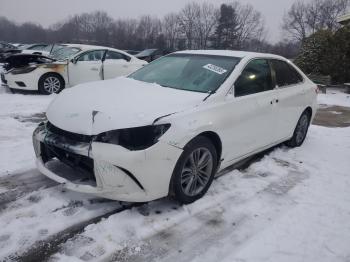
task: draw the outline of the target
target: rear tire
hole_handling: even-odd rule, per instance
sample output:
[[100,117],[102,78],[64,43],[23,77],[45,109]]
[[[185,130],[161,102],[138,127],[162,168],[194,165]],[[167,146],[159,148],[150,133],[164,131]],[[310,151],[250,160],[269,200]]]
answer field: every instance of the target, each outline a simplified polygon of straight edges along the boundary
[[39,83],[38,85],[40,94],[49,95],[54,93],[58,93],[62,91],[64,88],[65,83],[64,82],[63,78],[60,75],[52,73],[49,73],[44,75],[39,79]]
[[208,190],[214,178],[214,176],[217,170],[218,163],[216,150],[212,142],[208,138],[201,136],[195,138],[186,145],[183,152],[178,160],[172,175],[170,186],[170,194],[174,199],[183,204],[189,204],[201,198]]
[[310,123],[311,115],[306,111],[305,110],[299,119],[296,127],[294,131],[293,136],[290,140],[286,142],[286,145],[290,147],[300,147],[303,143],[306,137]]

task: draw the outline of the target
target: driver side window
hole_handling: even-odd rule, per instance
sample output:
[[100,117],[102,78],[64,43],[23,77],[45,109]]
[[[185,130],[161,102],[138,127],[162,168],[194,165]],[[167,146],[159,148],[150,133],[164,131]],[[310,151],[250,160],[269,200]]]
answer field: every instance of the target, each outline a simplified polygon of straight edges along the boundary
[[236,81],[234,85],[235,91],[235,97],[245,96],[248,95],[266,91],[273,89],[273,84],[271,75],[271,71],[269,63],[266,59],[257,59],[250,62],[245,68],[239,77]]
[[105,50],[96,50],[88,52],[87,52],[80,56],[77,61],[81,62],[82,61],[101,61],[103,57],[104,51]]

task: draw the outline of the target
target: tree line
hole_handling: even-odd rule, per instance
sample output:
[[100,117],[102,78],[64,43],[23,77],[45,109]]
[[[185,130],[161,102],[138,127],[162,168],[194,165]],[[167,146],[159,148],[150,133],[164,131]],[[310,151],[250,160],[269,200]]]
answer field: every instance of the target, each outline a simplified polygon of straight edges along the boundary
[[45,42],[85,43],[109,46],[121,49],[138,50],[149,48],[155,48],[171,50],[196,49],[230,49],[280,53],[291,57],[290,50],[296,50],[290,47],[291,43],[279,43],[275,45],[268,44],[265,40],[267,30],[263,16],[249,4],[241,4],[238,0],[218,6],[208,3],[200,3],[193,2],[186,5],[178,12],[170,13],[161,18],[145,15],[135,19],[114,19],[105,12],[99,11],[74,15],[45,29],[40,25],[28,22],[21,24],[17,24],[4,17],[0,17],[0,36],[3,41],[24,43]]
[[235,1],[219,5],[192,2],[184,6],[180,11],[167,14],[160,18],[153,16],[145,15],[138,18],[120,19],[114,19],[105,12],[99,11],[74,15],[67,18],[46,28],[30,22],[18,24],[4,17],[0,17],[0,37],[3,41],[25,43],[45,42],[54,43],[82,43],[108,46],[126,50],[142,50],[148,48],[157,48],[165,50],[202,49],[228,49],[274,53],[290,58],[295,58],[298,54],[303,42],[307,37],[320,30],[328,30],[335,32],[340,26],[337,22],[337,18],[344,13],[349,6],[349,0],[312,0],[308,2],[297,0],[286,13],[282,22],[283,38],[280,42],[273,44],[266,40],[267,30],[263,15],[251,5]]

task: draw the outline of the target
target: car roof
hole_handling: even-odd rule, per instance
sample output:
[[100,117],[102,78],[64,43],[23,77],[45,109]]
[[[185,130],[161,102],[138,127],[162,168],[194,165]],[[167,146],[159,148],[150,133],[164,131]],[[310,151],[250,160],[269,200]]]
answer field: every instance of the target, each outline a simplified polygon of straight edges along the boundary
[[210,55],[225,56],[243,58],[257,58],[255,57],[264,58],[273,58],[286,60],[286,59],[280,56],[272,54],[265,53],[249,52],[244,51],[224,50],[186,50],[182,51],[174,52],[177,54],[187,54],[206,55]]
[[75,47],[81,49],[81,51],[79,53],[86,51],[100,49],[106,49],[122,53],[123,54],[130,56],[134,56],[122,50],[109,47],[103,46],[91,45],[81,44],[77,44],[63,43],[60,45],[63,45],[69,47]]
[[103,46],[92,45],[80,44],[74,44],[66,43],[61,45],[65,45],[71,47],[75,47],[79,48],[83,51],[89,50],[100,49],[106,49],[120,51],[124,52],[124,51],[109,47]]

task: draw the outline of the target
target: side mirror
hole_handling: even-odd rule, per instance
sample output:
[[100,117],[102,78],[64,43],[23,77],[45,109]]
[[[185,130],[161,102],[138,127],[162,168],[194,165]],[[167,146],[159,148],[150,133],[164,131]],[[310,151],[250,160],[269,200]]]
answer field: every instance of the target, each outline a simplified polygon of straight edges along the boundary
[[73,57],[70,61],[71,63],[76,64],[77,62],[78,61],[74,58]]
[[229,90],[226,96],[226,99],[231,99],[235,97],[234,94],[234,84]]
[[132,58],[128,56],[125,56],[122,58],[128,62],[130,62]]

